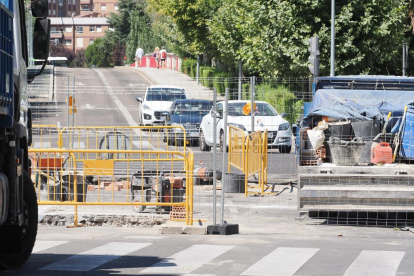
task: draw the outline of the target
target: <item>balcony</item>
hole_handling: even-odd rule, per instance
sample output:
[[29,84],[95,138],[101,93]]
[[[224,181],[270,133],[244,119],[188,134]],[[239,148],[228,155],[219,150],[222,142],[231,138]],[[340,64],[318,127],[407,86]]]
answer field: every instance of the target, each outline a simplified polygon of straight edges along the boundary
[[61,31],[51,31],[50,34],[50,38],[53,39],[58,39],[63,37],[63,32]]
[[92,4],[91,1],[92,0],[80,0],[80,4]]

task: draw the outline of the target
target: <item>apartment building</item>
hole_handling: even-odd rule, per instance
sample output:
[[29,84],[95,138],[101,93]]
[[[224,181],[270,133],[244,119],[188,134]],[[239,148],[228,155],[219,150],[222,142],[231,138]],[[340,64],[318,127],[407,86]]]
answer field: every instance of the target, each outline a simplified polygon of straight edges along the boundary
[[71,49],[74,53],[81,49],[86,49],[86,47],[93,43],[95,39],[103,37],[105,35],[105,31],[109,29],[109,24],[106,18],[99,17],[95,18],[89,18],[55,17],[50,18],[51,22],[51,42],[62,44],[69,49]]
[[80,0],[48,0],[48,9],[49,17],[70,17],[80,15],[80,7],[81,5]]
[[80,0],[81,7],[80,12],[80,17],[109,17],[111,12],[117,12],[118,10],[118,2],[113,0]]

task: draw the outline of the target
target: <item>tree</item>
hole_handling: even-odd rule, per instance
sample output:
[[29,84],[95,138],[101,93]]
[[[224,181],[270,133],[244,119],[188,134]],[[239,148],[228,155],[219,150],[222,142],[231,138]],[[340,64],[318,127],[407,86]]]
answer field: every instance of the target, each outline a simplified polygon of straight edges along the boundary
[[60,45],[51,44],[49,47],[50,56],[53,57],[66,57],[70,63],[73,60],[74,56],[73,52],[69,49],[64,46],[65,45],[59,44]]
[[114,45],[104,37],[105,38],[99,38],[95,40],[93,44],[88,46],[86,49],[85,53],[85,57],[87,61],[89,66],[104,67],[108,67],[113,66],[111,60],[112,48],[113,50]]
[[73,60],[73,65],[76,67],[83,67],[87,66],[87,62],[85,56],[85,50],[82,49],[77,51]]
[[[330,1],[326,0],[315,1],[309,0],[274,1],[256,0],[224,0],[223,4],[209,23],[210,33],[210,39],[216,43],[218,49],[222,56],[229,55],[236,59],[241,59],[245,68],[266,76],[309,76],[308,67],[308,38],[315,35],[319,36],[320,40],[321,62],[321,74],[329,73],[330,47]],[[396,74],[400,73],[401,46],[410,27],[405,23],[407,16],[408,6],[406,1],[368,0],[337,1],[336,14],[336,70],[338,74]]]

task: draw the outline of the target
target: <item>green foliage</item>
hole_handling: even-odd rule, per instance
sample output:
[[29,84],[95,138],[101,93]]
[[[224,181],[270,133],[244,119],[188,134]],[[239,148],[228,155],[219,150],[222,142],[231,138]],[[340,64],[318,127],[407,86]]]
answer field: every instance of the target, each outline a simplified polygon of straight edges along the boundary
[[265,84],[256,85],[255,89],[257,101],[258,100],[267,102],[274,107],[280,115],[284,111],[287,115],[286,120],[293,124],[294,124],[299,117],[301,113],[303,104],[303,100],[298,100],[294,94],[287,87],[283,85],[279,85],[276,87],[270,84],[264,83]]
[[95,65],[97,67],[109,67],[113,66],[111,63],[111,56],[112,50],[114,45],[104,37],[105,38],[101,38],[95,39],[93,44],[88,46],[86,49],[85,53],[85,57],[89,66],[91,66]]
[[[329,71],[330,45],[330,0],[301,0],[279,1],[253,0],[223,0],[222,5],[208,23],[210,39],[215,42],[218,50],[222,56],[230,56],[235,60],[241,59],[244,67],[247,71],[259,73],[263,76],[308,76],[308,38],[315,35],[319,36],[320,40],[321,62],[321,73],[326,75]],[[395,1],[381,0],[346,0],[337,2],[335,23],[336,29],[336,70],[338,74],[399,74],[401,55],[400,50],[402,42],[411,40],[411,36],[407,36],[411,28],[407,23],[408,1],[399,0]]]
[[250,83],[246,83],[242,84],[242,99],[244,100],[248,100],[251,94],[251,87]]
[[212,88],[213,86],[213,78],[216,72],[217,71],[213,68],[207,69],[209,68],[204,68],[202,75],[201,75],[203,79],[203,84],[205,87]]

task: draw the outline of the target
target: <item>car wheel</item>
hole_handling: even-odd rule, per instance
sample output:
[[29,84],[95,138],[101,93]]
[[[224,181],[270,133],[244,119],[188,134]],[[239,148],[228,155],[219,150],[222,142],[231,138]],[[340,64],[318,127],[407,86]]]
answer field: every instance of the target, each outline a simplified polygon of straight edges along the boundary
[[224,151],[224,147],[225,147],[225,151],[228,152],[228,147],[224,145],[224,132],[222,129],[220,132],[220,148],[222,153]]
[[201,151],[209,151],[210,149],[210,148],[206,143],[203,131],[201,129],[199,136],[199,146]]

